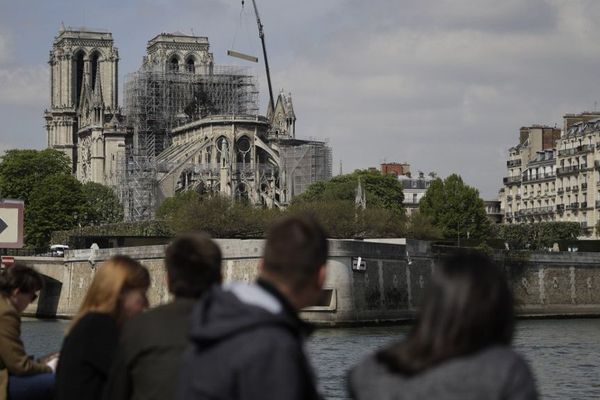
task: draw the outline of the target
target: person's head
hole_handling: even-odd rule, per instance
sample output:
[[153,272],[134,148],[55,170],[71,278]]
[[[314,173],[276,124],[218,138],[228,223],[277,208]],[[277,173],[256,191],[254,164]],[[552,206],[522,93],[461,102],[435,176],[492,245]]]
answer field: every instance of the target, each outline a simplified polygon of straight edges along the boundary
[[504,273],[490,258],[482,254],[473,252],[460,252],[447,258],[434,268],[429,289],[420,311],[416,324],[406,340],[379,353],[378,358],[396,372],[411,375],[425,370],[447,359],[473,353],[493,345],[510,345],[513,336],[514,324],[513,298]]
[[137,261],[127,256],[119,255],[111,258],[101,265],[96,272],[78,312],[70,326],[74,326],[82,316],[90,312],[97,312],[109,314],[120,324],[148,307],[148,301],[145,293],[150,285],[150,276],[148,270]]
[[291,302],[298,309],[312,305],[318,301],[326,277],[325,269],[328,253],[328,245],[325,231],[315,220],[307,216],[291,216],[283,218],[272,225],[268,231],[260,275],[264,279],[274,284]]
[[185,235],[174,240],[166,249],[165,260],[169,291],[177,297],[190,298],[199,298],[211,285],[220,283],[222,279],[221,270],[221,252],[217,244],[206,235],[197,233]]
[[0,294],[9,300],[19,313],[23,312],[25,308],[37,298],[37,294],[43,287],[43,281],[42,277],[37,271],[32,268],[22,264],[17,263],[0,272]]

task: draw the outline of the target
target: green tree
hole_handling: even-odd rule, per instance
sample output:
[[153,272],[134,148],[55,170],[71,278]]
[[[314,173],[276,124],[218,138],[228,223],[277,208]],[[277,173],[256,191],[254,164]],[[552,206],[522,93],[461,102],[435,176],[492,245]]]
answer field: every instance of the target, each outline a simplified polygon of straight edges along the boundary
[[193,231],[204,231],[214,237],[227,238],[252,238],[263,237],[267,227],[273,218],[279,215],[280,211],[276,209],[269,210],[252,206],[243,202],[233,202],[229,198],[217,196],[210,198],[204,198],[193,192],[185,192],[167,200],[158,208],[157,217],[163,220],[171,232],[178,234]]
[[61,152],[53,149],[39,150],[9,150],[5,152],[0,163],[0,196],[6,198],[12,198],[24,200],[27,207],[29,201],[31,192],[46,178],[53,175],[65,175],[71,173],[70,159]]
[[85,200],[85,205],[84,214],[82,220],[82,224],[86,225],[98,225],[116,223],[123,221],[123,208],[115,192],[110,188],[101,184],[92,182],[84,183],[81,189]]
[[296,197],[292,203],[315,202],[325,202],[339,200],[354,201],[359,179],[365,191],[367,208],[384,208],[393,212],[398,216],[402,216],[404,214],[402,185],[394,175],[388,174],[382,174],[377,171],[360,170],[350,174],[337,176],[326,182],[318,182],[310,186],[306,192]]
[[29,203],[25,210],[25,229],[26,241],[29,246],[37,248],[42,248],[48,245],[50,236],[53,231],[69,229],[79,225],[85,216],[86,208],[86,199],[83,193],[82,186],[79,181],[71,175],[50,175],[37,184],[29,194]]
[[477,240],[482,241],[488,238],[490,231],[490,222],[486,214],[484,202],[479,196],[478,190],[465,184],[459,175],[453,174],[443,180],[439,178],[433,180],[425,195],[419,203],[419,210],[422,215],[429,218],[434,226],[440,229],[444,237],[451,239],[468,237]]
[[424,215],[417,211],[410,216],[407,221],[407,229],[406,236],[410,238],[425,240],[435,240],[442,239],[443,237],[442,231],[437,227],[433,225],[430,218]]
[[541,222],[543,223],[525,224],[514,224],[501,226],[499,234],[499,238],[509,244],[510,249],[519,250],[525,249],[534,250],[552,247],[554,243],[565,240],[572,240],[577,238],[581,233],[581,228],[578,222]]

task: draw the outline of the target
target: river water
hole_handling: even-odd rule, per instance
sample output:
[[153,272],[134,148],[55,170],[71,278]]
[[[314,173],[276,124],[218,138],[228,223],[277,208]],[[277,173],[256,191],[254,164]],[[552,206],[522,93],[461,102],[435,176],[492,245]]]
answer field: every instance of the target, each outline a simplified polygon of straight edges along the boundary
[[[562,320],[523,320],[518,322],[514,347],[529,361],[537,380],[538,387],[543,399],[600,399],[600,319],[566,319]],[[316,370],[321,388],[328,399],[346,399],[345,376],[349,367],[355,364],[368,353],[404,336],[410,327],[404,326],[327,329],[318,330],[308,344],[309,355]],[[66,323],[62,321],[23,320],[22,334],[28,354],[42,355],[59,349]]]

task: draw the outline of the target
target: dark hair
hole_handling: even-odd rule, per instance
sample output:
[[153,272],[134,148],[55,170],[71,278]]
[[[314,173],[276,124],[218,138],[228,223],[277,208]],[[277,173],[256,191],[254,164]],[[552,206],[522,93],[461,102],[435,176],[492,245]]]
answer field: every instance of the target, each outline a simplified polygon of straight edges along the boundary
[[512,341],[514,326],[513,298],[503,271],[488,257],[478,253],[461,251],[443,261],[439,266],[435,267],[430,286],[421,309],[416,323],[406,340],[381,351],[377,355],[377,359],[392,371],[406,375],[414,375],[451,358],[471,354],[491,345],[509,345]]
[[221,252],[218,246],[209,236],[202,234],[189,234],[176,239],[167,247],[165,261],[170,290],[174,295],[179,297],[196,298],[200,297],[210,286],[221,281],[221,261],[222,257]]
[[328,246],[326,232],[312,217],[297,215],[283,218],[274,223],[268,231],[264,252],[263,266],[265,271],[289,284],[293,290],[301,290],[317,272],[320,267],[326,263],[328,254]]
[[41,290],[44,286],[43,278],[36,270],[23,264],[16,263],[0,272],[0,293],[8,297],[14,289],[19,289],[20,292],[25,293],[34,293]]

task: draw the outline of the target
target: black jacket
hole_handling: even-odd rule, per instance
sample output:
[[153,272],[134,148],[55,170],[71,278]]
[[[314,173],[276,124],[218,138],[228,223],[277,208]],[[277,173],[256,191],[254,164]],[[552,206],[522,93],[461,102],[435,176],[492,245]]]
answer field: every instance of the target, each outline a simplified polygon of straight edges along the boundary
[[180,400],[234,400],[309,400],[318,398],[311,370],[303,350],[303,339],[308,332],[307,325],[299,319],[296,312],[274,288],[265,282],[260,282],[256,285],[234,284],[224,289],[215,287],[196,305],[192,314],[191,347],[186,351],[181,375]]
[[175,398],[182,355],[188,344],[190,314],[195,301],[194,299],[176,299],[174,302],[160,306],[136,316],[125,324],[121,336],[106,388],[105,400],[167,400]]
[[56,381],[56,400],[94,400],[101,399],[109,370],[118,341],[119,330],[115,320],[109,314],[90,312],[81,318],[65,338],[61,351],[57,368]]

